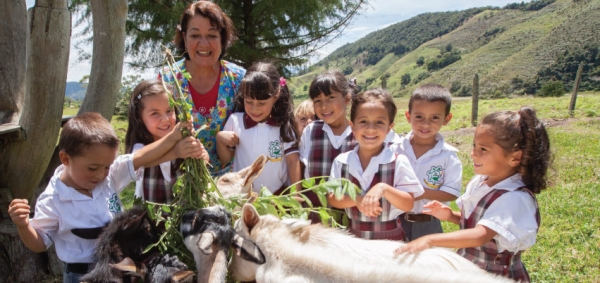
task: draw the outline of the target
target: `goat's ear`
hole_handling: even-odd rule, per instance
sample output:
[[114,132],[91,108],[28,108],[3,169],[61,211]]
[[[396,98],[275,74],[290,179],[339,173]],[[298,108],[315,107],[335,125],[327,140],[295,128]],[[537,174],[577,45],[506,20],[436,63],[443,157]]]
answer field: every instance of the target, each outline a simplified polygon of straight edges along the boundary
[[235,250],[237,255],[246,260],[259,264],[264,264],[266,261],[264,255],[257,244],[243,237],[236,233],[233,239],[232,245]]
[[71,229],[71,232],[75,235],[81,238],[86,239],[97,239],[99,236],[104,230],[106,226],[102,226],[104,227],[88,228],[77,228]]
[[212,232],[205,232],[200,235],[200,239],[198,241],[197,245],[200,251],[201,251],[205,254],[208,255],[213,253],[212,245],[216,237],[216,235]]
[[129,219],[128,220],[123,226],[121,230],[123,234],[128,235],[139,232],[139,228],[147,218],[146,216],[147,212],[145,209],[141,214],[133,216]]
[[261,155],[257,157],[257,158],[249,168],[247,172],[244,179],[243,186],[245,186],[256,178],[256,176],[260,175],[264,169],[264,165],[268,162],[268,158],[264,155]]
[[111,267],[115,269],[123,272],[127,275],[133,275],[138,276],[142,278],[144,278],[147,273],[147,269],[145,265],[144,264],[140,262],[136,262],[130,258],[126,256],[121,262],[114,264],[109,264]]
[[186,270],[179,270],[181,271],[177,271],[171,278],[171,283],[177,283],[190,282],[193,280],[193,276],[196,274],[192,271]]
[[243,208],[242,209],[242,219],[244,224],[248,229],[249,234],[253,228],[257,225],[260,220],[260,216],[255,208],[252,204],[244,204]]

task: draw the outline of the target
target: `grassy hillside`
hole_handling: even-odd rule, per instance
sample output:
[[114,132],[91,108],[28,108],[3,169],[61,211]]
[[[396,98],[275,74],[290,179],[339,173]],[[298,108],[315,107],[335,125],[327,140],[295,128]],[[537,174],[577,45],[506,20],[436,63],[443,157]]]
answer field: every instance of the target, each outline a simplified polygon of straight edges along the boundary
[[[479,74],[482,95],[499,97],[524,92],[522,82],[543,83],[535,81],[539,71],[556,63],[559,58],[569,52],[587,46],[600,46],[600,0],[558,0],[536,11],[526,11],[519,9],[472,9],[463,11],[464,21],[457,25],[447,22],[456,28],[440,36],[431,37],[435,32],[411,41],[416,42],[420,39],[432,37],[427,41],[414,48],[407,43],[410,51],[403,54],[396,54],[389,52],[373,65],[364,64],[369,55],[369,49],[363,50],[367,39],[384,46],[383,42],[403,42],[407,39],[402,37],[414,33],[413,26],[422,27],[413,23],[422,21],[436,31],[442,30],[433,25],[436,16],[443,20],[442,15],[434,13],[422,15],[371,34],[353,44],[346,45],[335,51],[316,65],[311,67],[311,72],[293,78],[291,85],[294,95],[301,96],[307,93],[304,89],[315,75],[327,69],[352,70],[347,77],[356,77],[360,86],[364,88],[373,88],[381,85],[381,76],[388,74],[387,87],[395,96],[405,96],[421,84],[435,82],[452,89],[454,94],[471,95],[470,88],[474,74]],[[443,68],[432,70],[427,68],[429,62],[441,59],[449,46],[453,53],[459,54],[461,59]],[[401,85],[401,77],[406,74],[410,75],[410,84]],[[397,33],[398,25],[407,28],[402,34]],[[423,57],[424,62],[422,66],[417,65],[418,57]],[[357,55],[354,51],[361,50]],[[456,13],[453,18],[459,18]]]

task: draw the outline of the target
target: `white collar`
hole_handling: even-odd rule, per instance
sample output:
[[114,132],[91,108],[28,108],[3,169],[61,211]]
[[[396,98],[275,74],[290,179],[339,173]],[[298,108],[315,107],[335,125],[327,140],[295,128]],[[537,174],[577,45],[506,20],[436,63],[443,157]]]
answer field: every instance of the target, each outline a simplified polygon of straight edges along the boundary
[[[50,182],[55,192],[58,196],[61,201],[85,200],[89,200],[89,197],[79,192],[73,188],[66,185],[60,178],[65,168],[65,166],[61,164],[55,171],[54,175],[51,179]],[[96,190],[92,190],[92,195],[93,195]]]

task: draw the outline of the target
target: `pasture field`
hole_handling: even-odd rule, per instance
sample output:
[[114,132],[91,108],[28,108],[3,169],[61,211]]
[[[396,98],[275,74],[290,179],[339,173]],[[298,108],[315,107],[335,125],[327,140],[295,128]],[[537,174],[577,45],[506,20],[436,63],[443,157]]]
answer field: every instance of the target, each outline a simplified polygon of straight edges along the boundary
[[[577,107],[573,118],[569,117],[567,110],[571,95],[555,98],[520,97],[511,99],[481,100],[479,106],[479,119],[493,111],[506,110],[516,110],[523,105],[533,106],[537,111],[538,116],[545,121],[549,132],[554,160],[549,175],[550,187],[537,196],[542,220],[536,244],[524,253],[523,258],[533,282],[600,282],[600,111],[600,94],[588,93],[581,93],[577,100]],[[457,99],[452,106],[453,118],[449,125],[441,128],[447,142],[455,146],[460,150],[459,157],[463,163],[463,189],[473,175],[472,164],[469,156],[474,129],[470,124],[471,106],[471,99]],[[399,112],[396,118],[395,130],[399,133],[405,133],[411,129],[403,115],[409,101],[405,98],[398,98],[397,103]],[[111,122],[123,144],[128,121],[114,117]],[[131,184],[121,195],[125,206],[130,206],[135,185]],[[444,223],[445,232],[459,229],[456,225]],[[69,113],[65,110],[65,115],[73,115],[76,111]]]

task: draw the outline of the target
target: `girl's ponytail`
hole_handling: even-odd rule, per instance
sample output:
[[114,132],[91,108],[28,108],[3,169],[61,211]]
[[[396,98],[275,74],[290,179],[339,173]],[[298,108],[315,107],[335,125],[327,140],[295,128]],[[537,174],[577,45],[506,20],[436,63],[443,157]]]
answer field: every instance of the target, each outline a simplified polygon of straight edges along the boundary
[[548,186],[546,178],[548,169],[551,161],[551,155],[548,134],[542,122],[536,117],[536,113],[534,109],[529,107],[523,107],[518,111],[519,119],[519,124],[521,135],[521,139],[517,147],[522,151],[521,164],[518,169],[519,172],[522,176],[524,182],[533,193],[539,193]]

